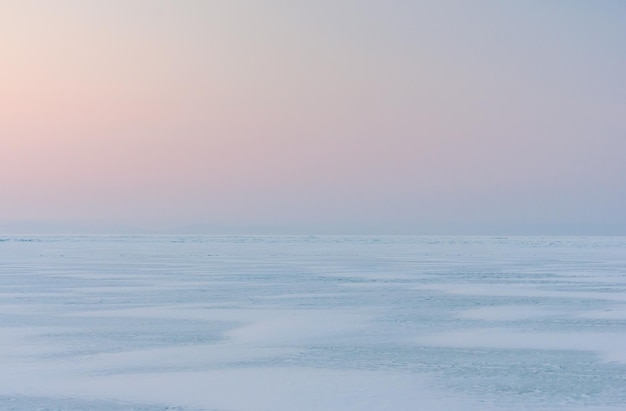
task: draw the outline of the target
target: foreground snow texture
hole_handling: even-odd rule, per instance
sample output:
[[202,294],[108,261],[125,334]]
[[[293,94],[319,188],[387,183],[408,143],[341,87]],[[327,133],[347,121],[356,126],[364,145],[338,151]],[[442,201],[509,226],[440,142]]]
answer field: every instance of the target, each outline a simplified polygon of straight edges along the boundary
[[422,410],[626,410],[626,238],[345,237],[166,237],[0,237],[0,410],[238,410],[245,411]]

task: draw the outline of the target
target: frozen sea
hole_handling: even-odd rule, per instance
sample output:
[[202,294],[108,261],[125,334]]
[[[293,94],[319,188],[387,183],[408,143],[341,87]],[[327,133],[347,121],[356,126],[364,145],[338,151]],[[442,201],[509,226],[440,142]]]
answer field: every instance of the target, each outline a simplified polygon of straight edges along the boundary
[[82,410],[339,411],[360,410],[626,410],[626,237],[563,237],[259,236],[47,236],[43,237],[0,237],[0,410]]

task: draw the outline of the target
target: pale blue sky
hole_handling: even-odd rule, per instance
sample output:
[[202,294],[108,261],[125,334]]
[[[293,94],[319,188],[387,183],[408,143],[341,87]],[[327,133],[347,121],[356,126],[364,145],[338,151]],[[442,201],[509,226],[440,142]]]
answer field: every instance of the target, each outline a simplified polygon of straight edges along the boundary
[[339,1],[123,1],[6,1],[0,5],[0,32],[5,65],[0,87],[0,227],[3,231],[92,232],[193,232],[475,234],[626,234],[626,80],[626,2],[618,1]]

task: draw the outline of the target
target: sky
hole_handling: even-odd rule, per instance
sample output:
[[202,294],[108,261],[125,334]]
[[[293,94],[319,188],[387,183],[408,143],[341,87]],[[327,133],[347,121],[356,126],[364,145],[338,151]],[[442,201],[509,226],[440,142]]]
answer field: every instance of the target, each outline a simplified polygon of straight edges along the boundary
[[265,1],[136,0],[114,1],[72,0],[2,0],[0,14],[0,232],[154,233],[369,234],[517,234],[626,235],[626,2],[617,0],[585,1],[431,1],[369,0]]

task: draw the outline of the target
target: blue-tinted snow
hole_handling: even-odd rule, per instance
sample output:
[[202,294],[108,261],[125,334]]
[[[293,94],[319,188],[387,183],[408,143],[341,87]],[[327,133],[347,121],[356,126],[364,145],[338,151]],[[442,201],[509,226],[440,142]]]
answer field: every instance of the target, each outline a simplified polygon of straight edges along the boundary
[[316,410],[470,410],[475,409],[626,410],[626,238],[481,237],[223,236],[94,237],[90,236],[4,237],[0,241],[0,409],[85,410]]

